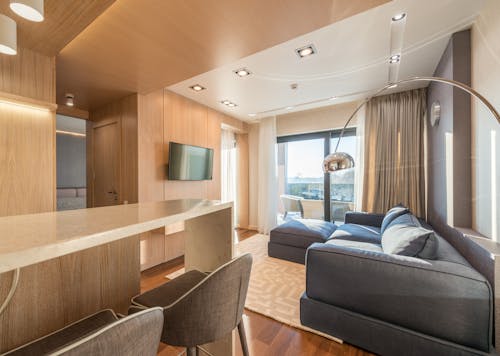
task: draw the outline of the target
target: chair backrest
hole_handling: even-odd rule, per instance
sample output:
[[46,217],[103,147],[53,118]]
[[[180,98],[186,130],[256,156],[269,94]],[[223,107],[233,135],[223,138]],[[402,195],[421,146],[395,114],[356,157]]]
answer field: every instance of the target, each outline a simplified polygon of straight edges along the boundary
[[300,197],[289,195],[281,195],[280,198],[284,207],[285,211],[290,212],[302,212],[302,208],[300,202],[302,198]]
[[309,219],[323,219],[324,215],[324,201],[322,200],[303,199],[302,201],[301,199],[301,203],[303,210],[303,217]]
[[215,341],[226,335],[236,327],[241,320],[247,293],[252,263],[252,256],[248,253],[240,256],[223,265],[209,275],[174,303],[164,308],[165,318],[162,340],[168,344],[191,347]]
[[156,307],[139,312],[119,320],[100,330],[84,338],[57,351],[52,355],[66,355],[64,356],[89,355],[103,356],[111,355],[134,356],[138,355],[151,356],[157,355],[164,319],[162,308]]

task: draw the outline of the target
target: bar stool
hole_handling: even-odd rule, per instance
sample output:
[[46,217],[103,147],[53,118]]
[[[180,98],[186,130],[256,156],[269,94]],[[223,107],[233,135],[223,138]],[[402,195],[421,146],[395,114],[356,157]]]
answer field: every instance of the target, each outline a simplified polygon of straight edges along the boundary
[[2,355],[15,356],[42,355],[63,355],[67,356],[86,355],[106,356],[111,355],[121,355],[134,356],[138,355],[153,356],[157,354],[163,323],[163,312],[161,308],[152,308],[130,316],[120,319],[116,315],[112,310],[104,310],[80,320],[57,331],[12,350]]
[[163,307],[164,317],[164,323],[161,341],[171,345],[186,347],[188,356],[197,354],[197,346],[218,340],[225,336],[238,327],[239,334],[244,356],[249,355],[242,317],[248,287],[252,261],[252,255],[244,254],[223,265],[208,275],[194,269],[154,289],[133,298],[129,313],[133,313],[139,310],[159,306]]

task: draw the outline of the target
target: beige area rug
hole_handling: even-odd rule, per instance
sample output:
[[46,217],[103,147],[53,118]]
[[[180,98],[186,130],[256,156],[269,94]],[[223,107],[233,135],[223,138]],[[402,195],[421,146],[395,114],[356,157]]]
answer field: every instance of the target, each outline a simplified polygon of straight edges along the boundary
[[[340,343],[343,341],[341,340],[301,325],[300,320],[300,298],[305,290],[305,266],[300,264],[270,257],[267,254],[267,246],[269,239],[268,235],[258,234],[244,240],[236,245],[236,254],[251,253],[253,257],[253,263],[248,292],[245,307],[249,310],[266,316],[293,327],[315,333]],[[172,279],[184,272],[184,268],[166,276],[167,278]]]

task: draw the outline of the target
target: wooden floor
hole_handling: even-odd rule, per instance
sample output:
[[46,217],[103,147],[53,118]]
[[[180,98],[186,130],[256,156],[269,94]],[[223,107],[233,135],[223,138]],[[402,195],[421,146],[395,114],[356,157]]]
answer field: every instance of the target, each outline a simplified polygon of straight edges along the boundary
[[[372,354],[347,344],[340,344],[317,335],[291,327],[251,311],[245,310],[243,317],[251,356],[260,356],[269,355],[278,356],[282,355],[291,356],[323,355],[346,356],[366,356]],[[153,288],[167,281],[165,275],[172,273],[183,267],[184,261],[182,257],[141,272],[141,291],[143,292]],[[184,349],[167,345],[161,343],[158,355],[165,356],[175,356],[181,354]],[[254,235],[255,231],[237,229],[235,233],[235,241],[238,242]],[[237,341],[237,356],[242,355],[238,336]]]

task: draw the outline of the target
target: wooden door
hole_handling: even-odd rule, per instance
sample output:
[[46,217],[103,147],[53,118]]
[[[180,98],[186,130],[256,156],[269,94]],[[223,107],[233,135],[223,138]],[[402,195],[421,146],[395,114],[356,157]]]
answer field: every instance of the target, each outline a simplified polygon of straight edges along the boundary
[[96,207],[114,205],[120,204],[120,135],[119,122],[113,122],[99,126],[93,128],[93,206]]

